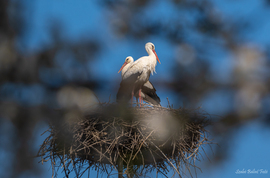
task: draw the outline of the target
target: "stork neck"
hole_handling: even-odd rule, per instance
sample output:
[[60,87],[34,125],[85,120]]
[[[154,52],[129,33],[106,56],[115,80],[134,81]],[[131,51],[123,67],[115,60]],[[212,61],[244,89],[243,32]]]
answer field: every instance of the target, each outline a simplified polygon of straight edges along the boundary
[[149,48],[146,50],[149,56],[155,56],[154,52]]
[[131,65],[131,63],[128,63],[122,70],[121,77],[122,75],[122,79],[124,75]]
[[150,69],[153,76],[153,72],[155,72],[155,67],[157,63],[156,57],[153,51],[150,49],[148,53],[149,55],[149,57]]

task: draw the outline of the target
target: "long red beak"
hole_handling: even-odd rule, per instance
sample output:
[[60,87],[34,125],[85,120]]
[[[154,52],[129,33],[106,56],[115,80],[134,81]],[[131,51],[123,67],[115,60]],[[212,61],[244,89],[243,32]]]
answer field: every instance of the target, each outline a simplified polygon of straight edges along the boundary
[[118,72],[119,73],[127,64],[127,62],[124,62],[124,63]]
[[158,62],[161,64],[161,63],[154,49],[153,51],[154,53]]

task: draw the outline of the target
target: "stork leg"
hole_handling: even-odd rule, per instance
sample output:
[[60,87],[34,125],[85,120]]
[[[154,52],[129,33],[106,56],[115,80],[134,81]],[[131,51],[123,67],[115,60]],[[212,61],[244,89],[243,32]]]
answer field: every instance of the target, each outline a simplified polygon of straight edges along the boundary
[[139,98],[140,108],[141,106],[142,99],[141,96],[141,89],[139,89]]
[[131,106],[133,103],[133,98],[134,94],[134,90],[133,88],[131,95],[132,95],[131,100]]

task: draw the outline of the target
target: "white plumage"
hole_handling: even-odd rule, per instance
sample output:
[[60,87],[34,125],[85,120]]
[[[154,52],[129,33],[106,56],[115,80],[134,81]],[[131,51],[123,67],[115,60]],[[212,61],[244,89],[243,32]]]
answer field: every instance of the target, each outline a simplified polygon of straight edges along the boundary
[[[156,93],[156,90],[151,82],[148,80],[142,87],[141,96],[142,100],[146,100],[144,101],[146,102],[153,105],[160,105],[160,99]],[[119,71],[118,74],[121,71],[122,80],[124,75],[127,77],[127,75],[126,73],[129,69],[132,64],[133,64],[134,60],[131,56],[128,56],[125,60],[124,64],[123,65]],[[138,101],[139,96],[139,92],[135,93],[136,100]]]
[[[142,87],[149,79],[151,73],[155,72],[155,67],[157,63],[158,60],[160,64],[159,59],[155,51],[155,47],[153,43],[150,42],[146,43],[145,48],[149,56],[145,56],[140,58],[131,64],[127,71],[123,74],[122,78],[122,82],[120,83],[120,87],[117,94],[117,101],[121,102],[125,102],[129,101],[130,98],[133,98],[134,94],[135,93],[140,92],[138,93],[139,97],[139,101],[141,104],[142,100],[141,93]],[[120,70],[121,70],[128,64],[124,63]]]

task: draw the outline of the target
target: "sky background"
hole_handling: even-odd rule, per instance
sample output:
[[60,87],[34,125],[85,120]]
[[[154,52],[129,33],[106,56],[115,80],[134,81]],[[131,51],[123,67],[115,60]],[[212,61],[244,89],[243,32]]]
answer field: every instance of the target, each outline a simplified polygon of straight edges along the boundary
[[[178,54],[173,45],[162,37],[150,36],[146,41],[118,36],[113,33],[112,24],[116,23],[109,17],[113,15],[96,0],[91,1],[87,0],[76,1],[72,0],[40,0],[30,1],[25,1],[27,10],[25,14],[28,24],[27,29],[18,41],[18,47],[23,53],[31,55],[33,52],[41,50],[50,46],[53,41],[50,36],[49,26],[54,22],[62,24],[61,36],[68,41],[78,41],[82,39],[98,39],[102,41],[102,50],[95,57],[97,60],[86,63],[86,67],[94,74],[97,79],[107,81],[105,85],[106,90],[96,93],[101,101],[106,102],[111,94],[113,102],[121,80],[121,76],[117,73],[127,56],[132,56],[136,59],[147,54],[144,48],[145,43],[150,41],[155,44],[157,53],[161,62],[156,68],[157,73],[149,78],[154,84],[160,80],[170,81],[174,74],[169,71],[174,67],[174,63],[169,60]],[[270,144],[269,140],[270,136],[270,131],[268,127],[255,120],[253,120],[241,126],[230,135],[229,139],[230,145],[227,156],[224,160],[217,163],[209,161],[206,157],[197,164],[202,169],[202,173],[198,173],[198,177],[203,178],[214,178],[218,177],[222,178],[261,177],[269,177],[270,173],[270,157],[269,150]],[[270,7],[264,4],[268,1],[254,0],[247,0],[243,1],[237,0],[212,0],[216,11],[221,13],[223,19],[229,19],[233,22],[241,22],[249,24],[252,28],[248,28],[242,32],[239,38],[252,46],[256,46],[263,51],[270,45],[269,31],[270,33]],[[229,80],[235,63],[231,55],[225,51],[219,50],[217,46],[213,46],[208,54],[208,58],[211,62],[211,70],[212,74],[216,80],[221,80],[225,82]],[[218,114],[221,115],[231,109],[232,105],[230,103],[232,97],[230,92],[226,91],[218,91],[210,93],[191,107],[200,107],[210,114],[214,115]],[[158,19],[161,18],[169,20],[182,13],[180,12],[176,14],[172,5],[166,1],[159,0],[151,4],[147,11],[142,13],[148,18]],[[169,91],[166,86],[156,85],[157,93],[161,99],[161,106],[167,107],[167,96],[175,108],[183,106],[183,103],[176,102],[173,91]],[[36,145],[36,151],[47,135],[40,136],[47,128],[46,122],[36,127],[33,137],[33,141]],[[238,170],[259,169],[267,170],[268,174],[238,174],[234,173]],[[43,177],[51,177],[51,169],[49,161],[41,166],[37,157],[36,162],[43,170]],[[189,38],[204,42],[206,41],[195,34],[191,34]],[[91,169],[91,177],[96,177],[97,173]],[[7,123],[2,127],[7,129],[13,126]],[[211,160],[211,154],[213,154],[209,148],[206,148]],[[72,67],[72,63],[69,66],[67,58],[66,69]],[[65,176],[59,170],[59,177]],[[31,177],[31,175],[21,175],[21,177]],[[7,153],[0,152],[3,158]],[[269,99],[264,102],[269,104]],[[191,20],[186,23],[192,23],[192,18]],[[45,98],[40,98],[41,102]],[[213,138],[216,136],[210,134]],[[168,174],[169,177],[173,174]]]

